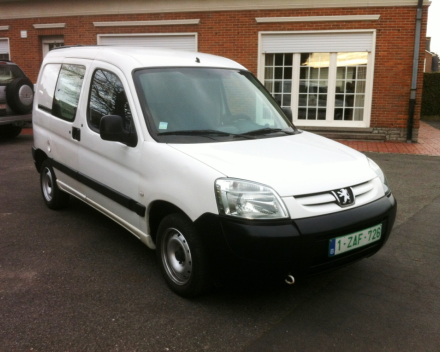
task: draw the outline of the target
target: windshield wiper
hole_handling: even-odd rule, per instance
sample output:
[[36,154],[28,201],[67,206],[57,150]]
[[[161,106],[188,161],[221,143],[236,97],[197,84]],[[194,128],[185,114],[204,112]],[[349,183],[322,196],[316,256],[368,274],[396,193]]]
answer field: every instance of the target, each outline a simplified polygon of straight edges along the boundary
[[290,132],[279,128],[264,128],[260,129],[247,132],[240,134],[240,136],[249,136],[262,135],[267,134],[280,132],[283,133],[290,135],[296,134],[293,132],[295,131]]
[[177,131],[173,131],[161,132],[157,134],[160,135],[193,135],[197,136],[198,135],[213,135],[211,134],[223,135],[228,136],[232,134],[226,132],[215,130],[179,130]]
[[170,135],[178,135],[199,136],[207,136],[207,137],[211,135],[228,136],[247,138],[249,139],[252,138],[252,137],[241,134],[235,134],[217,130],[205,129],[207,130],[184,130],[172,131],[162,132],[158,133],[159,136]]

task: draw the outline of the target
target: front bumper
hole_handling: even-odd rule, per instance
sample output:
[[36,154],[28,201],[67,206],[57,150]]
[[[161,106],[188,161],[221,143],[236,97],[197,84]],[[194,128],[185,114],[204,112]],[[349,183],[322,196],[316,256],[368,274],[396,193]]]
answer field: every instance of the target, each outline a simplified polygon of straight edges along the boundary
[[[343,266],[374,254],[385,244],[389,237],[396,216],[397,204],[393,194],[365,205],[337,213],[303,219],[272,221],[255,221],[232,219],[228,217],[211,214],[205,214],[196,220],[195,224],[202,237],[210,259],[215,277],[222,281],[234,274],[243,275],[250,275],[255,274],[260,276],[266,273],[273,275],[285,275],[289,272],[296,277],[318,273]],[[374,226],[382,223],[383,232],[380,240],[360,248],[332,257],[328,257],[329,243],[330,239],[348,234]]]

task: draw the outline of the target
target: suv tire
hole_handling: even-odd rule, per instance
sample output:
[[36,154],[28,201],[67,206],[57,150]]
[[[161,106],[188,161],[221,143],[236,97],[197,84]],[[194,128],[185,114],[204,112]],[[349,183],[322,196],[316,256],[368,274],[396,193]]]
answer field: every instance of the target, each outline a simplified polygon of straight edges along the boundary
[[33,85],[28,78],[17,78],[7,85],[6,90],[6,98],[8,103],[12,110],[19,114],[24,114],[29,112],[32,110],[33,96]]
[[21,126],[17,126],[10,124],[6,125],[1,125],[0,128],[0,138],[9,139],[11,139],[16,137],[21,133],[22,129],[22,127]]

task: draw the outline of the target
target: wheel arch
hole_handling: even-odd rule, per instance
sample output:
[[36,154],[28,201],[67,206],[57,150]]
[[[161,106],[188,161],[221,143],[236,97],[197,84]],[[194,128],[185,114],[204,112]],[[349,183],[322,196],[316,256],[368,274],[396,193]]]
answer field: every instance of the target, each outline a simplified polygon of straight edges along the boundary
[[166,201],[161,200],[157,200],[152,202],[149,208],[148,215],[149,213],[148,219],[148,223],[150,235],[154,243],[156,243],[157,233],[160,224],[163,219],[167,216],[174,213],[179,213],[185,216],[192,222],[190,218],[183,210],[171,203]]
[[38,172],[40,173],[41,171],[41,167],[43,163],[48,157],[45,152],[44,152],[40,149],[36,149],[33,154],[35,166]]

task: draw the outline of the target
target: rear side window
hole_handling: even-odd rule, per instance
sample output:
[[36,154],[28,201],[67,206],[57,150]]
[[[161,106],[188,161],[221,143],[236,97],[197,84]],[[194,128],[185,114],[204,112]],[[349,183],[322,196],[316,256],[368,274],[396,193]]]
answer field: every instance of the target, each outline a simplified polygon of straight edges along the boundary
[[0,85],[5,85],[13,81],[14,79],[19,78],[26,77],[22,71],[18,67],[18,66],[6,64],[0,64]]
[[97,69],[92,78],[89,106],[87,114],[88,123],[91,129],[99,133],[99,126],[102,117],[108,115],[118,115],[123,117],[124,127],[127,131],[130,131],[132,127],[132,117],[130,108],[123,85],[119,78],[113,73],[106,70]]
[[54,99],[52,109],[52,114],[62,119],[69,121],[73,121],[75,117],[85,72],[85,67],[78,65],[63,64],[61,68],[57,83],[55,90]]
[[38,103],[38,107],[43,110],[50,113],[52,112],[52,108],[54,97],[55,89],[57,81],[61,66],[61,64],[48,64],[44,67],[43,71],[38,89],[36,92],[36,96]]

